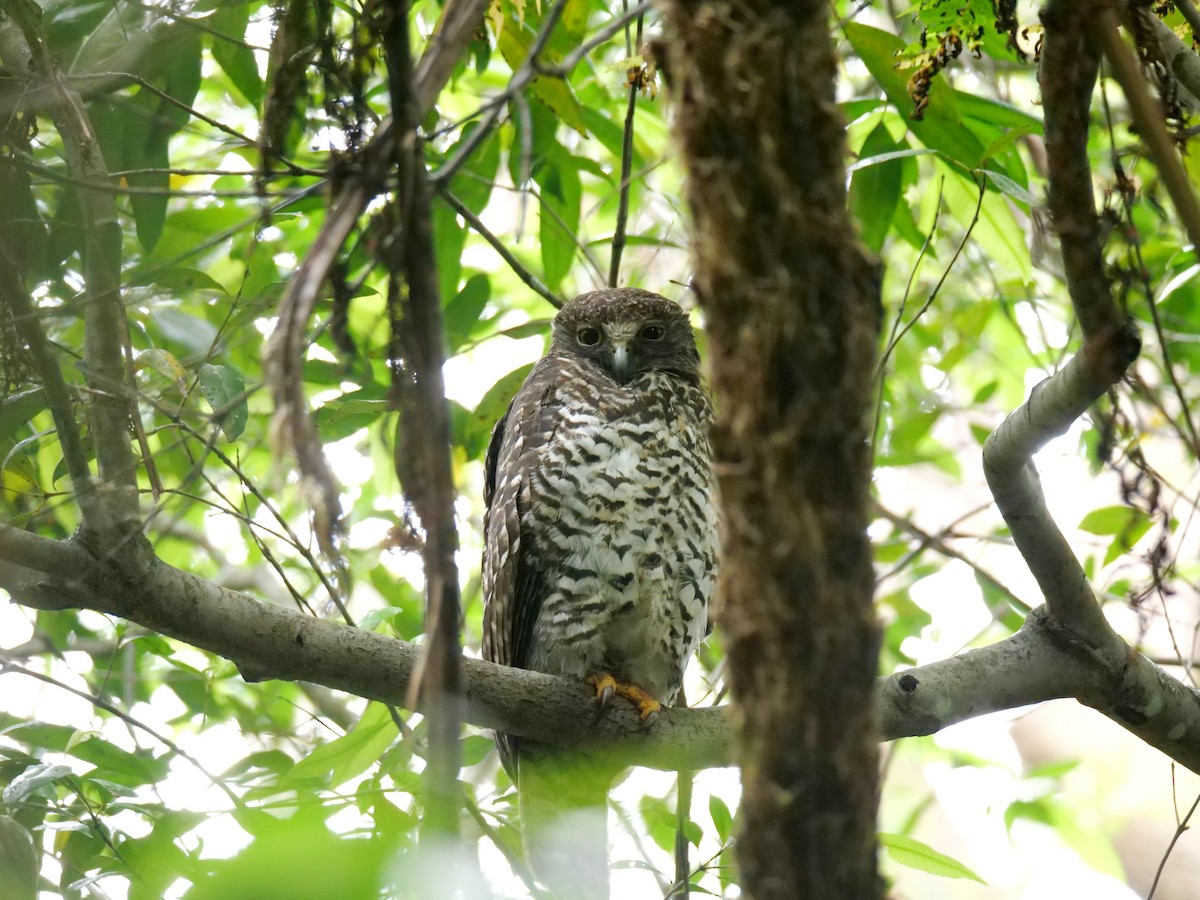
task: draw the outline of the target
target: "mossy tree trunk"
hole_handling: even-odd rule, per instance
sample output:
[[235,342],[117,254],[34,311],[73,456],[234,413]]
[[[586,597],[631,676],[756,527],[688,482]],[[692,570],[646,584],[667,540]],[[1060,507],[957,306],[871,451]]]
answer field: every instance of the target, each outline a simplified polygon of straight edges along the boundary
[[706,316],[718,417],[714,443],[726,520],[720,622],[728,647],[732,688],[740,708],[744,793],[738,854],[746,892],[759,900],[804,898],[869,900],[884,893],[876,869],[877,731],[872,702],[879,636],[872,609],[873,575],[867,535],[870,466],[867,425],[879,319],[877,271],[857,241],[846,207],[844,126],[834,101],[835,66],[827,4],[806,0],[666,0],[665,70],[674,103],[677,134],[689,174],[688,197],[694,220],[695,289]]

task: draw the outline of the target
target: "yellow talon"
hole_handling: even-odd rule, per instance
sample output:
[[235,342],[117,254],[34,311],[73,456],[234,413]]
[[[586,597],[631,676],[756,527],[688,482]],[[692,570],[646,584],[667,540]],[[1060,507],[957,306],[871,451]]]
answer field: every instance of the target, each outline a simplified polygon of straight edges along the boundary
[[611,698],[618,692],[619,684],[611,674],[605,674],[590,675],[586,680],[589,685],[593,686],[596,692],[596,701],[602,708],[606,707]]
[[626,698],[637,708],[641,721],[646,722],[656,715],[661,708],[661,703],[642,688],[631,683],[621,682],[609,673],[590,675],[585,681],[595,689],[597,702],[604,708],[614,694]]

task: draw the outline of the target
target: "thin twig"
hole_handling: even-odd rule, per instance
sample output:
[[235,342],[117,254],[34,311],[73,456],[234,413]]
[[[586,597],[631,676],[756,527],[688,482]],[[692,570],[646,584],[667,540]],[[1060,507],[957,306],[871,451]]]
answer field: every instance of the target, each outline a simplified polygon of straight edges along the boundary
[[569,0],[558,0],[547,12],[541,24],[541,29],[533,43],[525,60],[513,75],[504,90],[485,104],[487,112],[477,126],[459,145],[454,154],[429,176],[431,184],[437,187],[449,180],[492,132],[496,126],[510,98],[523,90],[540,73],[537,64],[538,56],[545,48],[558,22],[562,16]]
[[[1149,269],[1144,263],[1138,229],[1134,220],[1133,200],[1128,192],[1120,191],[1118,193],[1128,228],[1129,242],[1136,261],[1135,272],[1141,273],[1141,282],[1162,358],[1162,366],[1180,406],[1180,412],[1187,430],[1186,436],[1177,430],[1179,436],[1191,449],[1193,455],[1200,455],[1200,438],[1182,386],[1174,369],[1169,342],[1166,337],[1161,314],[1150,280]],[[1120,161],[1115,149],[1116,143],[1113,134],[1113,122],[1106,88],[1101,80],[1101,97],[1112,150],[1112,165],[1119,178],[1124,177]],[[1167,417],[1174,423],[1174,416]]]
[[1153,900],[1162,874],[1168,859],[1178,841],[1188,829],[1188,824],[1200,803],[1200,796],[1199,794],[1187,813],[1179,823],[1159,864],[1146,900]]
[[563,307],[563,300],[523,265],[494,233],[446,187],[440,187],[438,192],[442,199],[474,230],[489,244],[520,279],[524,283],[556,308]]
[[[625,246],[630,194],[630,178],[634,145],[634,128],[636,101],[639,90],[639,68],[628,69],[629,81],[627,107],[623,130],[618,207],[611,248],[608,287],[618,287],[622,254]],[[627,57],[633,57],[633,47],[627,25],[625,37]],[[640,16],[637,20],[636,47],[641,45],[643,20]]]
[[567,77],[579,62],[596,47],[606,42],[632,22],[653,9],[652,0],[643,0],[639,4],[626,11],[565,57],[560,65],[553,66],[537,63],[539,74],[561,77]]
[[221,779],[208,772],[199,761],[181,748],[172,740],[119,708],[95,695],[74,688],[52,677],[30,669],[10,659],[6,651],[0,651],[0,659],[7,660],[0,670],[0,675],[7,672],[24,675],[51,685],[86,700],[98,708],[108,712],[149,735],[196,768],[216,787],[226,794],[237,809],[244,809],[244,804],[241,798]]
[[933,303],[970,238],[973,231],[979,220],[983,201],[986,194],[986,180],[983,176],[979,176],[978,183],[979,193],[976,206],[971,220],[951,259],[947,265],[925,301],[920,308],[895,336],[882,357],[885,361],[892,350],[916,324]]
[[67,470],[84,518],[96,517],[94,483],[76,419],[70,391],[55,357],[32,300],[26,291],[20,275],[11,257],[9,248],[0,245],[0,301],[9,307],[16,328],[27,347],[41,382],[55,425]]
[[[927,548],[932,548],[945,557],[965,563],[981,578],[985,580],[1007,600],[1016,609],[1028,614],[1032,607],[1016,595],[995,576],[964,554],[947,544],[945,540],[946,533],[935,535],[925,531],[904,517],[892,512],[877,503],[874,510],[898,528],[919,540],[921,544],[917,553]],[[893,575],[903,567],[899,564],[879,577],[879,582]]]

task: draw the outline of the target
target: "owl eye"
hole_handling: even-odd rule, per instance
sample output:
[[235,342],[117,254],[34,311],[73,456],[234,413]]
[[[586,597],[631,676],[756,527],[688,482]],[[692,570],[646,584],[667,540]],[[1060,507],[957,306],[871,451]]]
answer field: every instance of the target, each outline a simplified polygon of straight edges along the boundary
[[650,341],[657,341],[662,339],[665,335],[665,330],[661,325],[653,324],[644,327],[641,331],[640,336],[644,339]]
[[592,346],[598,344],[601,339],[601,333],[597,327],[587,326],[580,329],[577,333],[577,340],[580,345],[587,346]]

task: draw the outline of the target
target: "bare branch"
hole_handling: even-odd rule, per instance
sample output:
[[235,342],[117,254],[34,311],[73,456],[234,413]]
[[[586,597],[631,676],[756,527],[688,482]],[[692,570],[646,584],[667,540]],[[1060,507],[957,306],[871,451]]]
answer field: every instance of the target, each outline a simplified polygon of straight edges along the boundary
[[983,454],[984,468],[989,488],[1018,548],[1056,616],[1095,646],[1118,654],[1119,639],[1107,623],[1082,568],[1047,509],[1032,456],[1052,438],[1062,434],[1113,382],[1093,377],[1092,345],[1088,345],[1060,372],[1035,387],[1028,401],[1009,417],[987,438]]
[[84,519],[97,517],[95,485],[81,438],[70,390],[51,348],[34,303],[12,258],[10,248],[0,246],[0,303],[10,308],[16,329],[27,346],[51,412],[67,469]]
[[[85,305],[85,375],[92,392],[90,415],[101,486],[91,519],[83,525],[93,535],[109,541],[134,532],[140,527],[135,462],[130,442],[130,409],[124,353],[128,342],[120,291],[121,231],[112,194],[92,188],[108,181],[98,143],[79,95],[62,77],[26,5],[16,3],[10,10],[24,40],[23,48],[10,39],[3,42],[6,52],[24,55],[55,95],[56,123],[63,139],[68,165],[80,185],[78,192],[86,240],[84,256],[87,301]],[[12,66],[12,60],[5,61],[18,71],[27,71],[30,66]]]
[[1049,0],[1042,14],[1045,32],[1039,76],[1043,100],[1049,175],[1049,205],[1053,226],[1060,240],[1068,292],[1085,337],[1120,330],[1124,320],[1112,299],[1102,265],[1099,221],[1096,212],[1087,147],[1090,107],[1099,64],[1099,52],[1088,39],[1086,22],[1091,4],[1078,5],[1074,0]]
[[1069,295],[1085,336],[1084,348],[1062,370],[1036,387],[1027,401],[987,438],[983,456],[985,474],[996,504],[1057,620],[1113,665],[1127,648],[1106,621],[1079,562],[1048,511],[1031,457],[1052,438],[1061,434],[1121,377],[1141,346],[1114,303],[1102,266],[1098,220],[1095,210],[1086,143],[1090,104],[1099,58],[1083,31],[1087,10],[1060,0],[1051,0],[1042,16],[1046,30],[1040,75],[1046,112],[1051,208],[1061,242]]
[[1179,157],[1175,143],[1166,131],[1162,106],[1151,94],[1135,56],[1120,36],[1115,13],[1111,9],[1102,8],[1097,16],[1092,17],[1090,22],[1093,32],[1103,47],[1116,78],[1122,87],[1138,130],[1147,145],[1192,245],[1200,247],[1200,205],[1188,175]]
[[[113,561],[101,562],[74,541],[55,542],[0,524],[0,561],[16,559],[45,573],[0,562],[0,587],[21,603],[37,608],[85,608],[109,613],[232,660],[249,682],[273,679],[309,682],[386,703],[409,708],[422,648],[409,643],[316,618],[224,588],[158,561],[142,574],[123,572]],[[877,698],[883,740],[928,734],[971,717],[1051,699],[1072,697],[1094,708],[1190,769],[1200,773],[1200,695],[1121,643],[1123,657],[1115,663],[1094,652],[1042,608],[1033,611],[1021,632],[991,646],[878,679]],[[732,722],[727,707],[663,709],[651,730],[644,729],[635,710],[618,704],[600,716],[591,690],[580,683],[467,658],[462,660],[463,717],[468,723],[543,742],[611,753],[624,763],[673,770],[732,765],[735,760]]]
[[[1122,12],[1126,16],[1137,15],[1145,35],[1140,31],[1133,31],[1142,49],[1160,63],[1192,96],[1195,102],[1200,102],[1200,56],[1179,38],[1172,29],[1149,9],[1134,3],[1124,3]],[[1196,10],[1187,0],[1177,0],[1176,7],[1186,15],[1189,8],[1194,15]],[[1200,33],[1200,29],[1193,27],[1194,33]]]
[[[608,282],[608,287],[616,287],[619,282],[621,260],[626,241],[626,234],[629,206],[630,185],[633,156],[635,112],[637,96],[640,88],[640,69],[629,69],[629,83],[626,115],[623,128],[620,179],[618,186],[618,208],[612,241]],[[626,25],[626,44],[627,56],[632,56],[634,47],[641,45],[643,21],[641,17],[637,18],[636,41],[632,42]]]
[[[321,231],[290,281],[279,305],[279,323],[267,346],[264,363],[278,418],[278,432],[297,459],[299,470],[314,490],[318,515],[332,528],[340,518],[337,483],[320,444],[302,387],[302,365],[307,325],[330,271],[343,245],[369,202],[382,188],[393,157],[393,145],[397,139],[395,122],[390,118],[384,121],[362,154],[361,177],[346,180],[322,225]],[[438,36],[430,44],[418,65],[413,90],[418,120],[427,113],[483,18],[487,0],[458,0],[445,10]]]
[[563,307],[563,300],[552,291],[520,262],[500,239],[485,226],[483,222],[452,193],[444,186],[439,189],[439,195],[474,230],[487,242],[522,281],[556,308]]
[[1074,698],[1102,713],[1191,770],[1200,772],[1200,694],[1172,677],[1117,639],[1125,657],[1114,662],[1085,644],[1073,631],[1062,626],[1048,607],[1040,607],[1031,613],[1021,631],[1006,640],[944,660],[901,672],[879,681],[879,705],[884,735],[889,738],[932,734],[950,725],[980,715],[1061,698]]
[[0,522],[0,559],[46,575],[60,575],[65,571],[81,571],[91,562],[88,554],[73,544],[45,538],[18,528]]

